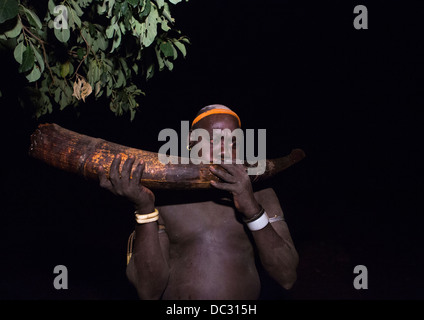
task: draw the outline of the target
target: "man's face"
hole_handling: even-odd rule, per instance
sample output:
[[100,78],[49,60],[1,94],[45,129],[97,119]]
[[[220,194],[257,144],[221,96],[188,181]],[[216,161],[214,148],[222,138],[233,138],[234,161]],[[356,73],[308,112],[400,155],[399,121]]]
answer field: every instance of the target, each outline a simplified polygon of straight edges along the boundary
[[[214,152],[219,155],[221,159],[224,159],[225,147],[227,148],[227,152],[230,151],[234,163],[237,155],[236,152],[236,141],[235,137],[229,137],[227,140],[228,144],[225,146],[225,139],[221,138],[220,144],[219,141],[214,143],[214,129],[220,129],[222,133],[225,128],[232,132],[236,129],[240,128],[238,121],[234,116],[226,114],[214,114],[204,118],[197,122],[193,129],[205,129],[209,133],[210,141],[201,141],[202,137],[197,141],[190,141],[189,145],[191,149],[195,144],[201,143],[205,145],[208,144],[210,149],[209,155],[198,154],[203,158],[208,157],[206,158],[209,162],[213,162],[213,151],[214,147],[219,149]],[[201,150],[208,150],[205,148]]]

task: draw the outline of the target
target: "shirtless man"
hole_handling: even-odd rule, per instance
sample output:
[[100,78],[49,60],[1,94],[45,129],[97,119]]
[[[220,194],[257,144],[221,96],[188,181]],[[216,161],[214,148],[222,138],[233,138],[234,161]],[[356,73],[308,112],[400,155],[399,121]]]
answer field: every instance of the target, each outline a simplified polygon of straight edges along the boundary
[[[261,263],[270,276],[286,289],[290,289],[295,282],[298,257],[278,199],[273,189],[269,188],[254,192],[250,179],[243,165],[237,164],[223,164],[211,172],[220,178],[220,182],[211,182],[214,189],[195,191],[174,191],[163,200],[140,183],[144,168],[144,162],[135,163],[134,157],[127,158],[119,174],[120,157],[118,154],[112,164],[110,174],[108,179],[102,167],[99,174],[100,185],[114,193],[124,197],[133,203],[138,214],[149,214],[158,209],[160,220],[148,223],[136,224],[132,256],[127,267],[127,277],[136,288],[140,299],[258,299],[260,292],[260,280],[255,263],[254,246],[257,251]],[[240,127],[240,121],[236,113],[218,110],[230,110],[224,106],[214,105],[215,113],[205,116],[205,107],[200,111],[192,128],[202,128],[207,130],[212,138],[213,129],[228,129],[233,130]],[[271,219],[261,226],[260,230],[249,230],[247,221],[252,218],[259,222],[258,213],[263,212],[262,207]],[[135,168],[131,179],[129,173]]]

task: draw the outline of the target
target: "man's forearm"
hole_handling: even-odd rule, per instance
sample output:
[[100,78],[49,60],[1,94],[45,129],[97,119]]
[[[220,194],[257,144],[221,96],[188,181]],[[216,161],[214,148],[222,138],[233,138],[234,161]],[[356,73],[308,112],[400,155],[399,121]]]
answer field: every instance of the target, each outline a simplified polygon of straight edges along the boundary
[[298,263],[298,255],[294,247],[291,242],[284,239],[276,232],[269,222],[267,226],[260,230],[252,232],[258,251],[261,262],[265,269],[280,285],[286,289],[290,289],[293,285],[297,278],[296,271]]
[[137,283],[136,288],[141,299],[160,299],[160,298],[166,287],[169,275],[169,268],[163,252],[160,245],[158,233],[158,228],[156,223],[147,223],[143,224],[137,225],[135,229],[136,233],[134,244],[133,256],[136,273],[136,279]]
[[266,213],[256,199],[252,197],[243,199],[244,204],[242,213],[249,229],[251,230],[259,255],[261,262],[265,269],[280,285],[286,289],[290,289],[296,280],[296,270],[298,263],[298,255],[291,240],[289,231],[286,225],[282,225],[281,223],[275,222],[275,229],[266,217],[272,212]]

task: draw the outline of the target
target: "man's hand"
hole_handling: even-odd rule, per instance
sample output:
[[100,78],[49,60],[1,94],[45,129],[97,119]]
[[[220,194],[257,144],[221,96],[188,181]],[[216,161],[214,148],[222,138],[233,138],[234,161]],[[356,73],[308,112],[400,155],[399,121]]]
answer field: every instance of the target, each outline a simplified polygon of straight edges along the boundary
[[240,164],[222,164],[217,168],[213,167],[209,168],[211,172],[224,182],[219,182],[211,181],[212,186],[218,189],[225,190],[231,192],[233,196],[234,205],[238,211],[245,215],[246,218],[250,218],[259,212],[261,208],[254,196],[251,182],[244,165]]
[[99,167],[99,174],[100,186],[110,191],[116,195],[122,196],[134,204],[137,210],[141,213],[148,213],[154,211],[154,207],[155,197],[152,191],[141,184],[141,178],[145,168],[144,162],[140,161],[136,167],[131,178],[131,173],[135,160],[133,156],[128,157],[128,158],[123,165],[121,173],[119,171],[121,161],[121,157],[118,153],[115,157],[111,165],[109,176],[108,179],[102,166]]

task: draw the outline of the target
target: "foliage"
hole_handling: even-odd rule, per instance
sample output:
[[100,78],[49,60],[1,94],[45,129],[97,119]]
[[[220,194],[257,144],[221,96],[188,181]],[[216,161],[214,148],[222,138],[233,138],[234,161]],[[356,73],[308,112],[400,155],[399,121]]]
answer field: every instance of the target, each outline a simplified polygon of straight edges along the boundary
[[19,66],[18,71],[26,76],[34,94],[31,98],[32,102],[36,107],[34,113],[37,118],[58,108],[62,110],[70,105],[75,107],[91,94],[97,99],[103,96],[108,97],[110,109],[118,116],[130,111],[132,121],[139,105],[136,100],[137,96],[144,94],[139,85],[145,80],[152,78],[156,70],[173,70],[174,62],[179,55],[186,57],[186,45],[189,41],[175,26],[175,22],[170,13],[170,7],[183,0],[64,0],[57,3],[53,1],[0,0],[0,41],[12,47],[13,55]]

